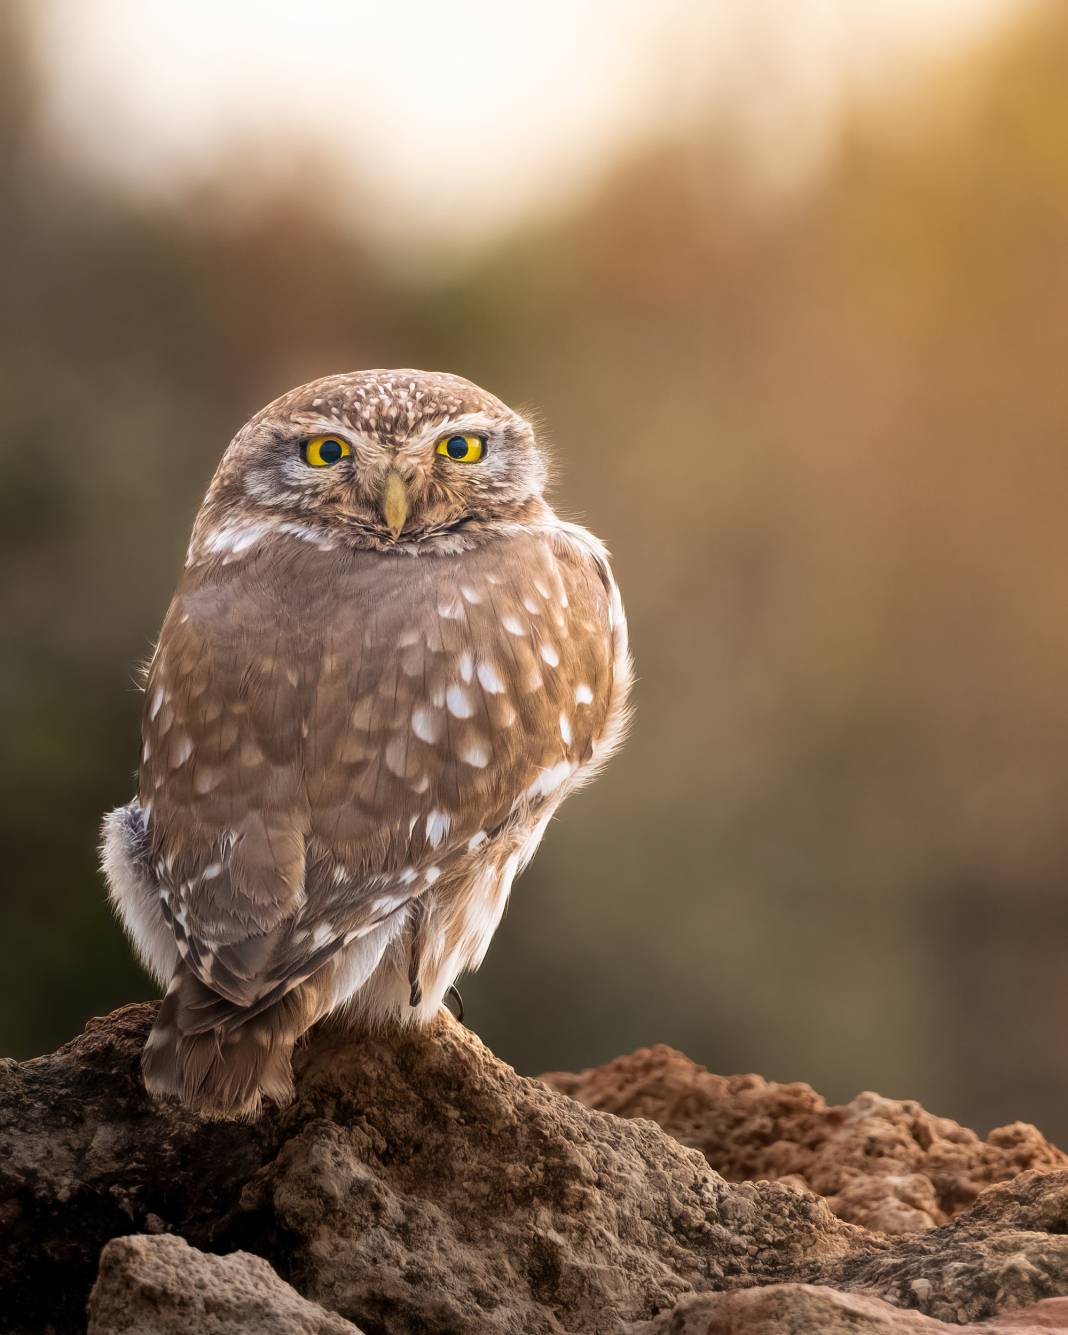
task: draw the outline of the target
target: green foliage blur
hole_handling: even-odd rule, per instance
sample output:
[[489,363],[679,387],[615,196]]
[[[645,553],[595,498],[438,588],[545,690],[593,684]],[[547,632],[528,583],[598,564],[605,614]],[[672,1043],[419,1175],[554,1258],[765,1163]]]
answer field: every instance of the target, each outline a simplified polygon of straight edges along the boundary
[[1068,6],[1046,6],[882,115],[852,115],[826,172],[803,192],[768,204],[723,134],[703,125],[642,150],[588,201],[438,279],[385,262],[319,203],[312,178],[262,184],[236,160],[218,180],[170,204],[138,203],[61,164],[38,135],[37,99],[14,23],[0,49],[0,265],[0,531],[2,535],[0,1051],[26,1057],[65,1041],[90,1015],[152,992],[109,913],[94,857],[100,815],[132,794],[140,706],[134,669],[150,653],[199,501],[221,450],[247,415],[289,386],[334,370],[390,365],[452,369],[539,413],[558,465],[557,504],[610,543],[628,609],[639,673],[634,735],[601,781],[566,806],[518,890],[482,972],[462,985],[472,1026],[524,1072],[593,1064],[641,1044],[665,1040],[716,1069],[808,1081],[836,1100],[869,1086],[983,1127],[1022,1117],[1068,1139],[1068,993],[1063,970],[1068,924]]

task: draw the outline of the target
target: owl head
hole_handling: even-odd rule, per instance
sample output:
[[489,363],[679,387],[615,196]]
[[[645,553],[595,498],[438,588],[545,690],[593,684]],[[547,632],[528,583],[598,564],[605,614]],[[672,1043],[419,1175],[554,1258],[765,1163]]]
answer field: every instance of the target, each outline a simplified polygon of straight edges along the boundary
[[236,519],[253,523],[296,522],[361,547],[414,551],[424,544],[443,551],[468,548],[501,523],[528,521],[543,505],[546,466],[530,423],[495,397],[459,376],[402,369],[365,371],[329,376],[292,390],[260,411],[241,429],[225,453],[207,495],[197,527],[203,533]]

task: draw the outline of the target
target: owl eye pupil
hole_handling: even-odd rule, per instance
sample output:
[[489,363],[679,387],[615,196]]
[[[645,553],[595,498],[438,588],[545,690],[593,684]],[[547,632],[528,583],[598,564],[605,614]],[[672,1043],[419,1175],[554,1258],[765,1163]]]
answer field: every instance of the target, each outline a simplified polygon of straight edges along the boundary
[[457,435],[449,438],[446,443],[446,450],[449,456],[454,459],[461,459],[468,454],[469,448],[467,440],[462,436]]
[[342,449],[340,443],[335,440],[326,440],[319,447],[319,455],[323,462],[328,463],[335,463],[339,461],[342,456]]

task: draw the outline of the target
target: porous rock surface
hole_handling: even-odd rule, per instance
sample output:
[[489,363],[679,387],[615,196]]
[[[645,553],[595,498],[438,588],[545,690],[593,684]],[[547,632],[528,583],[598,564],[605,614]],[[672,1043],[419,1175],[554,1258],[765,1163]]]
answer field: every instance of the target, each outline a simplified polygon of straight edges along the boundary
[[[628,1335],[946,1335],[963,1331],[961,1327],[893,1306],[879,1299],[843,1293],[822,1285],[782,1284],[764,1287],[693,1296],[682,1299],[675,1309],[653,1320],[628,1327]],[[1039,1335],[1068,1330],[1068,1298],[1046,1299],[1026,1310],[963,1328],[984,1335]]]
[[253,1124],[209,1122],[148,1100],[138,1078],[138,1056],[155,1011],[131,1005],[95,1022],[56,1054],[29,1062],[0,1064],[0,1332],[84,1332],[89,1291],[92,1335],[188,1332],[364,1331],[366,1335],[452,1335],[631,1332],[939,1330],[938,1324],[1028,1317],[1021,1329],[1067,1329],[1061,1299],[1068,1294],[1068,1171],[1030,1171],[981,1195],[938,1228],[894,1239],[843,1221],[815,1193],[784,1182],[727,1183],[701,1154],[646,1120],[626,1120],[591,1109],[498,1062],[472,1034],[444,1015],[429,1033],[362,1036],[320,1030],[298,1056],[296,1103]]
[[863,1092],[845,1105],[831,1106],[804,1083],[776,1084],[755,1075],[717,1076],[672,1048],[660,1044],[579,1073],[553,1073],[541,1077],[553,1087],[591,1107],[624,1117],[652,1119],[678,1141],[700,1150],[713,1167],[731,1181],[766,1178],[795,1183],[822,1195],[838,1218],[891,1234],[917,1233],[947,1222],[974,1201],[980,1190],[1030,1169],[1068,1169],[1068,1156],[1027,1123],[1017,1123],[992,1131],[986,1140],[954,1122],[928,1113],[917,1103]]
[[210,1255],[195,1249],[173,1234],[122,1237],[107,1243],[101,1255],[99,1275],[89,1300],[89,1335],[240,1335],[254,1331],[264,1335],[360,1335],[358,1328],[341,1317],[303,1299],[260,1257],[239,1251],[227,1256]]

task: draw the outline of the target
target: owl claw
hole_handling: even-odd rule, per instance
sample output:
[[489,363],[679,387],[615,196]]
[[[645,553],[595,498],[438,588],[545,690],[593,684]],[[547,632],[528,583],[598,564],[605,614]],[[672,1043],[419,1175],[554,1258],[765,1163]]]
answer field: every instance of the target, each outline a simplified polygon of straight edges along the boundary
[[[450,998],[454,1000],[456,1006],[455,1017],[459,1023],[464,1024],[465,1011],[462,997],[458,989],[455,985],[450,985],[447,989],[445,995],[446,1000]],[[447,1003],[443,1002],[447,1007]]]

